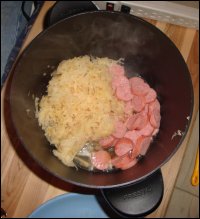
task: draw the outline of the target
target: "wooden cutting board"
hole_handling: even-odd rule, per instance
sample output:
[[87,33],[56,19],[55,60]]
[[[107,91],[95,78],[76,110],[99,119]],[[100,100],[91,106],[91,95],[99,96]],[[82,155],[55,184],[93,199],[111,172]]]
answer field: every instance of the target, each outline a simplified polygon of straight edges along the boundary
[[[1,93],[1,146],[1,160],[2,170],[1,174],[2,178],[1,183],[2,188],[1,205],[7,212],[9,218],[27,217],[33,210],[46,201],[58,195],[68,192],[93,192],[90,190],[84,191],[70,184],[64,183],[41,170],[34,162],[27,157],[22,148],[17,146],[17,141],[12,134],[8,136],[4,121],[5,112],[3,106],[4,99],[5,85]],[[185,139],[181,146],[174,156],[162,168],[162,172],[164,180],[164,197],[158,209],[146,217],[155,217],[157,218],[164,217],[165,213],[176,179],[186,148],[189,147],[188,141],[189,142],[193,128],[194,121],[196,117],[199,106],[199,76],[198,72],[199,60],[198,54],[199,42],[199,38],[198,31],[196,30],[151,20],[147,20],[166,34],[175,44],[183,56],[187,64],[191,74],[194,91],[194,109],[193,118],[189,130]],[[52,1],[46,1],[26,39],[21,49],[21,52],[38,33],[42,31],[42,23],[47,10],[56,2]],[[190,180],[190,176],[188,176],[188,180]]]

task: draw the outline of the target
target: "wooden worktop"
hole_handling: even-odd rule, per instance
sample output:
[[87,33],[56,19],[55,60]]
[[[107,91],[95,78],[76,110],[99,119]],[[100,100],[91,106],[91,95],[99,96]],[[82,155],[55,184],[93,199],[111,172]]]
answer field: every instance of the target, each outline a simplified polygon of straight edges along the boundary
[[[6,85],[5,85],[1,93],[1,99],[2,103],[1,112],[1,163],[2,167],[1,172],[2,179],[1,184],[2,188],[1,205],[7,212],[9,218],[26,217],[40,205],[46,201],[58,195],[68,192],[80,192],[80,190],[75,186],[68,184],[56,179],[40,170],[36,164],[26,161],[28,160],[21,147],[14,145],[15,139],[10,139],[6,130],[4,120],[4,116],[6,112],[4,112],[3,107],[4,93]],[[147,20],[166,34],[175,44],[183,56],[187,64],[191,74],[194,90],[194,111],[192,121],[189,130],[183,143],[174,156],[162,168],[162,172],[164,180],[164,194],[163,199],[158,209],[146,217],[164,217],[166,208],[168,204],[185,151],[188,145],[199,106],[199,95],[198,52],[198,44],[199,40],[198,31],[196,30],[151,20]],[[42,22],[47,10],[55,3],[52,1],[46,1],[26,39],[21,50],[22,51],[29,43],[42,29]]]

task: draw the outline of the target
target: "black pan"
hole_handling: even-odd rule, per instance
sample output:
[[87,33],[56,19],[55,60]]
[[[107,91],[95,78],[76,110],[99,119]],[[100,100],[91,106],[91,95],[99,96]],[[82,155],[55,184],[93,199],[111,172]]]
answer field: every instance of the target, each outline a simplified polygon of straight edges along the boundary
[[[193,90],[190,75],[186,63],[178,50],[172,42],[160,31],[155,27],[147,22],[131,15],[114,12],[97,11],[79,14],[63,20],[52,26],[44,31],[35,38],[25,50],[21,56],[14,70],[9,93],[9,98],[12,121],[18,137],[25,148],[38,164],[50,173],[63,180],[80,186],[94,188],[112,188],[137,182],[152,174],[168,161],[177,150],[181,144],[187,132],[191,120],[193,108]],[[35,109],[34,102],[32,95],[36,96],[40,98],[46,91],[46,87],[51,77],[51,73],[60,61],[82,55],[90,55],[100,57],[108,57],[114,59],[125,58],[125,68],[128,77],[140,75],[156,90],[161,106],[161,117],[162,115],[160,130],[144,159],[135,166],[127,170],[113,173],[92,173],[82,170],[77,171],[73,168],[65,167],[52,153],[52,148],[46,139],[43,132],[39,126],[34,114]],[[173,134],[181,129],[183,135],[172,138]],[[27,114],[27,109],[31,111]],[[46,72],[46,76],[42,75]]]

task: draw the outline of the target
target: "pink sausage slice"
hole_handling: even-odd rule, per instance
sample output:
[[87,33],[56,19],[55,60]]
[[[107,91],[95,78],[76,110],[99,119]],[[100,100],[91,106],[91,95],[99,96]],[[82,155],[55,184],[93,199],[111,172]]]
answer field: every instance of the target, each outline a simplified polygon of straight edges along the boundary
[[146,126],[138,132],[140,133],[140,134],[144,136],[151,136],[154,130],[154,129],[150,123],[151,122],[147,122]]
[[148,115],[148,104],[146,104],[144,108],[140,113],[143,115]]
[[129,115],[133,113],[133,106],[132,101],[127,101],[125,104],[124,112]]
[[128,117],[128,118],[125,123],[126,126],[128,130],[133,130],[133,128],[132,128],[135,121],[136,121],[137,117],[137,115],[135,114],[133,115]]
[[119,140],[118,138],[114,138],[114,140],[112,144],[114,147],[116,145]]
[[152,102],[149,104],[149,108],[148,111],[149,115],[151,115],[153,110],[155,109],[159,111],[160,111],[160,104],[158,100],[156,98],[156,100]]
[[144,156],[146,153],[150,145],[152,138],[150,137],[145,137],[141,136],[137,141],[137,142],[136,146],[138,151],[140,152],[138,153]]
[[154,89],[150,88],[148,92],[145,96],[145,102],[148,103],[152,102],[156,99],[157,95],[157,94]]
[[143,129],[147,124],[148,120],[148,116],[146,115],[144,115],[140,113],[136,114],[136,119],[133,124],[132,126],[132,130],[136,130],[134,129],[138,130]]
[[100,170],[105,170],[109,167],[111,160],[110,154],[107,151],[101,150],[100,151],[94,152],[93,151],[91,159],[93,165],[95,165],[93,166]]
[[130,162],[132,161],[132,160],[129,155],[130,154],[127,154],[121,157],[114,157],[111,161],[112,165],[116,167],[116,168],[120,168],[124,165],[125,165]]
[[119,139],[119,140],[115,146],[115,154],[118,156],[122,156],[124,155],[133,149],[133,144],[131,140],[127,138],[123,138]]
[[141,135],[139,131],[134,130],[132,131],[125,132],[127,133],[123,136],[126,138],[130,139],[133,143],[135,145],[136,144],[138,139]]
[[143,79],[139,77],[133,77],[128,80],[132,83],[131,84],[135,85],[140,84],[141,84],[145,83]]
[[112,64],[109,68],[109,70],[111,74],[119,76],[123,76],[125,74],[124,67],[120,65],[116,64]]
[[99,144],[104,148],[110,148],[108,147],[112,146],[113,143],[115,139],[113,136],[109,136],[105,138],[104,138],[100,140],[99,139]]
[[150,88],[148,84],[144,82],[144,80],[138,77],[134,77],[130,79],[129,80],[131,85],[132,93],[135,95],[141,96],[142,94],[142,96],[147,94],[148,93]]
[[114,133],[112,135],[117,138],[122,138],[125,134],[127,130],[126,126],[125,125],[125,124],[120,121],[118,121],[117,123],[116,121],[115,129]]
[[132,100],[133,108],[135,112],[139,112],[142,111],[145,106],[145,98],[142,96],[138,96],[134,95]]
[[137,159],[133,159],[132,161],[128,162],[123,165],[121,165],[121,169],[124,170],[128,169],[136,165],[138,161]]
[[160,112],[159,110],[154,109],[151,114],[150,117],[150,122],[153,127],[158,128],[159,128],[160,124],[161,117]]
[[131,92],[130,85],[128,84],[124,85],[121,85],[116,87],[116,95],[119,100],[128,101],[132,99],[133,97],[132,93]]
[[117,168],[124,170],[130,168],[136,164],[137,163],[137,159],[134,158],[136,157],[132,158],[131,158],[129,154],[124,155],[126,156],[117,157],[113,158],[111,162],[112,162],[113,166],[115,166]]
[[135,146],[134,145],[133,149],[129,155],[131,159],[135,159],[139,154],[138,148]]
[[126,87],[124,86],[130,86],[129,81],[125,76],[118,76],[114,75],[112,79],[112,87],[114,91],[118,88],[117,87],[122,86]]

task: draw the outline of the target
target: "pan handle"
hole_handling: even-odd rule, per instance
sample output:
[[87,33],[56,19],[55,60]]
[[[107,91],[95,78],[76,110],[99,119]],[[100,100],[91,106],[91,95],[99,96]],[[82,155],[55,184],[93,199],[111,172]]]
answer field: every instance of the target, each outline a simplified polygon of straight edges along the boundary
[[101,191],[104,198],[111,208],[122,217],[141,217],[149,214],[155,210],[159,205],[162,200],[164,187],[162,175],[161,171],[160,169],[148,177],[143,180],[136,183],[125,186],[115,188],[107,189],[102,189]]

